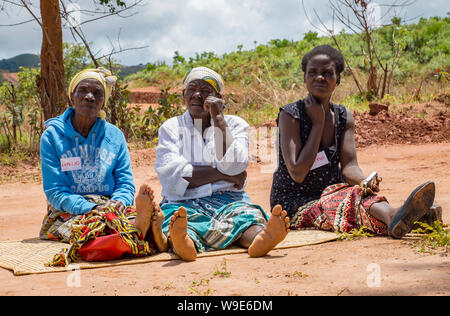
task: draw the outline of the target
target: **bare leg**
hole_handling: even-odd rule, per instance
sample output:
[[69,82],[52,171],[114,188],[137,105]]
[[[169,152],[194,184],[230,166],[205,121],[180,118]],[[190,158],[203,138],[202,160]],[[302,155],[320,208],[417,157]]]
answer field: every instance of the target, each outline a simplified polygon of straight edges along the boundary
[[386,224],[387,225],[389,225],[393,217],[397,212],[398,210],[397,208],[393,208],[390,204],[385,201],[381,202],[375,203],[370,207],[369,212],[369,214],[376,218],[378,220]]
[[236,242],[237,245],[244,248],[249,248],[255,238],[263,229],[263,227],[257,225],[253,225],[248,228]]
[[158,206],[157,205],[154,209],[152,217],[151,225],[153,237],[156,245],[159,251],[163,252],[168,250],[169,246],[167,238],[164,234],[162,230],[162,222],[163,224],[165,218],[164,214]]
[[171,218],[169,225],[170,238],[174,252],[181,257],[184,261],[193,261],[196,259],[197,253],[194,242],[191,239],[187,233],[187,212],[184,207],[180,207],[174,214]]
[[141,186],[135,198],[136,206],[136,213],[137,213],[135,221],[135,225],[140,231],[145,238],[147,232],[150,227],[151,222],[151,218],[155,204],[153,200],[154,198],[153,191],[149,185],[144,183]]
[[282,210],[282,208],[280,205],[276,205],[273,209],[267,225],[254,239],[248,249],[248,252],[251,257],[259,257],[265,255],[284,239],[289,231],[289,218],[286,216],[287,212]]

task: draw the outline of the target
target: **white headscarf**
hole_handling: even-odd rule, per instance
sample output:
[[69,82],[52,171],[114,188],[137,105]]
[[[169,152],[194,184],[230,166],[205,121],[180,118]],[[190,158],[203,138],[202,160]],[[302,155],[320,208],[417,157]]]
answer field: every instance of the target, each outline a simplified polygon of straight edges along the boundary
[[224,89],[224,83],[222,78],[219,74],[212,70],[206,67],[197,67],[188,71],[185,75],[183,79],[183,88],[185,89],[191,81],[199,79],[207,82],[214,88],[217,93],[222,94]]

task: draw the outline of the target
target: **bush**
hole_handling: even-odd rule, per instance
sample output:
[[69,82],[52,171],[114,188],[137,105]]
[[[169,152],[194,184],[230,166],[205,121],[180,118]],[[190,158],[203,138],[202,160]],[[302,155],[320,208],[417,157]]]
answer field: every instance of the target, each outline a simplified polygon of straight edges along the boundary
[[37,152],[39,148],[39,139],[43,129],[43,115],[40,103],[39,95],[36,87],[35,78],[41,72],[37,69],[31,68],[21,68],[21,72],[18,73],[18,85],[15,86],[9,83],[4,83],[0,88],[0,107],[5,108],[0,113],[0,152],[8,152],[16,150],[24,151],[31,154]]

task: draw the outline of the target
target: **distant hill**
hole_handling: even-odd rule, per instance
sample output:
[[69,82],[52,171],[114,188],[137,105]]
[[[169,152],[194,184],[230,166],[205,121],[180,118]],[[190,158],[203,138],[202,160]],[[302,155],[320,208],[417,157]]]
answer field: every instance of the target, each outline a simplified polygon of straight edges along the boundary
[[20,67],[32,68],[39,67],[40,65],[40,59],[38,55],[30,54],[22,54],[9,59],[4,59],[0,60],[0,70],[3,70],[9,72],[16,72],[20,71]]
[[[38,55],[30,54],[22,54],[9,59],[4,59],[0,60],[0,72],[6,72],[15,73],[20,71],[20,67],[31,68],[35,68],[40,67],[40,59]],[[119,76],[121,79],[127,76],[141,71],[146,68],[146,65],[139,64],[141,65],[126,66],[122,65],[117,66],[119,71],[120,69]],[[2,81],[1,74],[0,76],[0,82]]]
[[139,72],[145,69],[146,69],[147,65],[140,64],[140,65],[127,66],[121,65],[118,67],[120,71],[119,73],[119,77],[122,79],[129,75]]

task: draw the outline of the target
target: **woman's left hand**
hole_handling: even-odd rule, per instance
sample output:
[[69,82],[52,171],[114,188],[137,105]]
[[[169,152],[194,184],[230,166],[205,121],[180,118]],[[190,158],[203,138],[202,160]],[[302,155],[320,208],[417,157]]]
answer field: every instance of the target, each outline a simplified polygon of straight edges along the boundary
[[104,210],[108,208],[109,207],[114,205],[116,209],[120,211],[120,212],[124,212],[126,208],[124,204],[121,201],[109,200],[102,206],[97,206],[96,208],[100,210]]
[[374,195],[375,193],[380,191],[380,183],[382,180],[383,179],[379,176],[378,176],[368,184],[365,188],[363,184],[364,180],[363,179],[360,183],[360,186],[361,194],[364,196]]

